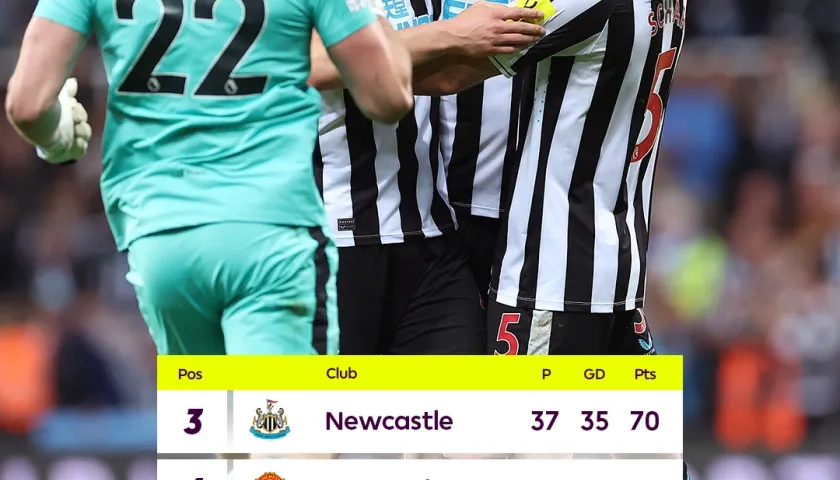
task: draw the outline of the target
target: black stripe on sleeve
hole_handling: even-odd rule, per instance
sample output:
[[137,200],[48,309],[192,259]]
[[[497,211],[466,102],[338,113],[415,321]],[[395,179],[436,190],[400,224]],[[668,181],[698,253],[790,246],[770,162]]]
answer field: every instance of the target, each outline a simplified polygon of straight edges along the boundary
[[602,31],[617,4],[617,0],[599,0],[598,2],[579,15],[545,36],[512,65],[511,69],[518,73],[524,69],[535,65],[544,59],[557,54],[576,45],[581,43]]
[[[594,179],[601,156],[602,149],[631,59],[635,35],[635,22],[631,8],[629,13],[615,14],[609,21],[606,50],[588,113],[586,117],[569,189],[569,217],[567,267],[565,298],[567,304],[578,305],[591,304],[594,278],[595,244],[595,212]],[[620,0],[625,5],[633,0]]]

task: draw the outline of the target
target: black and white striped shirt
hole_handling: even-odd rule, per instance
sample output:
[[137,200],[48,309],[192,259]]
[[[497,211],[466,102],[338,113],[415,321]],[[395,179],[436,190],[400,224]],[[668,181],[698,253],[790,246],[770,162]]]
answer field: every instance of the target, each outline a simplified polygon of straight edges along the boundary
[[493,218],[499,218],[501,208],[501,192],[510,187],[506,183],[510,179],[518,159],[515,148],[517,116],[510,113],[518,107],[521,88],[521,77],[509,78],[498,76],[458,94],[442,97],[440,110],[441,120],[441,150],[447,170],[448,189],[451,205],[467,208],[472,215]]
[[491,292],[500,304],[540,310],[607,313],[642,307],[644,295],[651,195],[665,106],[682,44],[687,0],[555,0],[554,6],[558,13],[546,25],[548,35],[531,48],[518,54],[494,58],[494,64],[506,75],[525,73],[521,126],[527,128],[513,190],[494,267]]
[[[314,156],[316,180],[322,192],[329,221],[339,247],[362,245],[400,243],[412,238],[430,238],[455,229],[454,215],[449,204],[444,166],[440,157],[438,112],[440,107],[440,98],[416,96],[413,113],[406,116],[399,124],[387,125],[368,120],[356,106],[347,90],[322,92],[322,114],[319,125],[319,140]],[[397,30],[429,22],[440,15],[439,0],[390,0],[385,6],[389,21]]]
[[[515,149],[515,134],[517,117],[510,113],[518,106],[521,89],[520,78],[508,78],[497,76],[458,94],[442,97],[440,110],[441,128],[441,150],[446,170],[450,204],[468,210],[471,215],[493,218],[499,218],[502,203],[501,192],[505,190],[518,160]],[[442,20],[452,19],[478,0],[442,0]],[[495,3],[510,4],[508,0],[488,0]]]

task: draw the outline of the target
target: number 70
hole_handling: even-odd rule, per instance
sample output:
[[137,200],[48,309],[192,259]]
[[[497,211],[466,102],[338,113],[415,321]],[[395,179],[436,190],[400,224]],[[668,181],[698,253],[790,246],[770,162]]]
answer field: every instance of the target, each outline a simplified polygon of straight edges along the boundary
[[658,429],[659,423],[659,414],[655,411],[646,412],[642,411],[632,411],[630,412],[635,418],[631,430],[637,430],[644,419],[644,427],[650,431],[654,431]]

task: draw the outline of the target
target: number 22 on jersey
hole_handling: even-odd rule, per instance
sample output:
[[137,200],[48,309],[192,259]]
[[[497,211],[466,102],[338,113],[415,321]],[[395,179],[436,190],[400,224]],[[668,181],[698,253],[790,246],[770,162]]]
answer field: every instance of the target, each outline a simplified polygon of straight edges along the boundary
[[[234,73],[252,46],[259,38],[265,26],[266,10],[265,0],[239,0],[244,11],[236,32],[212,65],[208,65],[208,69],[194,91],[193,96],[216,96],[226,97],[252,95],[263,93],[269,76],[235,76]],[[175,73],[160,73],[156,71],[163,58],[176,40],[185,20],[185,0],[157,0],[160,4],[160,19],[157,27],[117,88],[118,93],[185,95],[187,75]],[[216,21],[214,10],[218,0],[195,0],[191,21]],[[134,7],[137,2],[155,0],[116,0],[116,13],[118,20],[134,21]]]

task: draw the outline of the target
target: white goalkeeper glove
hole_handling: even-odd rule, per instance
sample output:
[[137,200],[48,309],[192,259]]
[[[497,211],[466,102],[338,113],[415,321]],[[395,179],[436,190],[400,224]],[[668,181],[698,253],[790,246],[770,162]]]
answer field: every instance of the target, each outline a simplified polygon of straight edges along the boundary
[[46,145],[39,145],[36,150],[40,158],[52,164],[60,164],[69,162],[83,156],[87,150],[92,131],[88,121],[88,115],[85,109],[75,98],[78,91],[78,81],[74,78],[70,78],[65,83],[58,96],[58,102],[61,110],[59,122],[53,137],[53,141]]

